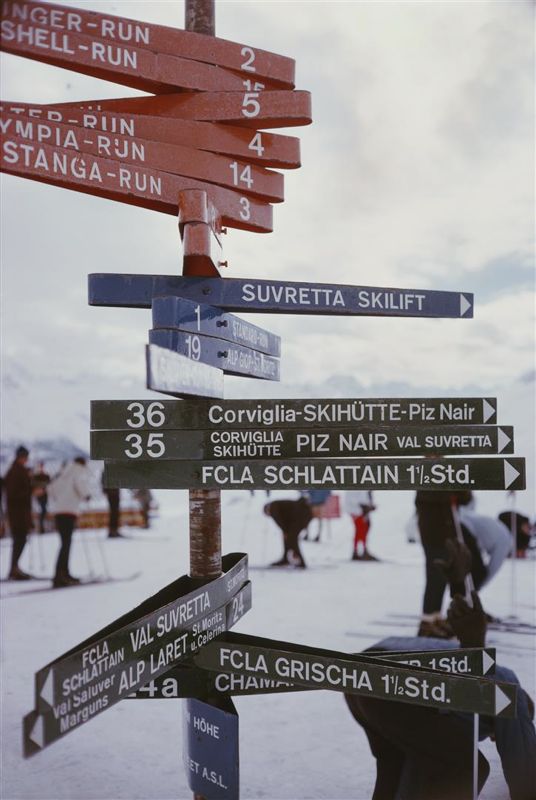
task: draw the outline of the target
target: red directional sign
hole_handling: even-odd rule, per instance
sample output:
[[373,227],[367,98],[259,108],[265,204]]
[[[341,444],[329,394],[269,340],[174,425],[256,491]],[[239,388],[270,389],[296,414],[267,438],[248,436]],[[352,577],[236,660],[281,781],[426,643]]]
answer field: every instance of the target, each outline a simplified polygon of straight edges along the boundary
[[[178,88],[206,91],[244,91],[244,83],[250,83],[249,74],[244,82],[244,77],[221,67],[140,48],[137,44],[85,35],[75,31],[6,19],[3,13],[0,34],[1,47],[5,52],[63,68],[148,92],[160,92]],[[274,85],[264,82],[260,87],[271,89]]]
[[3,0],[1,10],[1,18],[5,29],[10,36],[16,34],[17,26],[34,26],[40,29],[50,29],[60,35],[69,34],[79,34],[114,45],[131,46],[154,53],[170,55],[240,71],[246,77],[258,77],[269,80],[286,88],[292,88],[294,84],[295,63],[293,59],[266,51],[226,40],[168,27],[57,4],[38,2],[14,2]]
[[3,113],[0,125],[3,134],[13,134],[36,145],[42,143],[140,166],[158,169],[175,174],[199,179],[231,188],[269,202],[279,202],[283,200],[283,175],[269,171],[262,167],[253,166],[244,162],[186,147],[96,131],[53,122],[37,122],[30,117]]
[[69,149],[42,144],[30,144],[22,138],[13,136],[2,140],[1,170],[7,173],[163,212],[177,215],[179,192],[189,188],[206,190],[208,197],[221,215],[223,224],[236,228],[258,232],[272,232],[272,209],[270,205],[245,196],[238,192],[211,184],[153,169],[129,165],[107,158],[99,158]]
[[248,81],[249,86],[245,91],[187,92],[144,97],[109,99],[61,104],[55,107],[62,109],[73,108],[90,111],[120,112],[192,120],[218,122],[228,122],[250,128],[274,128],[307,125],[312,122],[310,93],[306,91],[261,91],[255,88],[257,84]]
[[[199,121],[165,118],[155,116],[79,110],[71,105],[34,105],[0,101],[0,113],[30,116],[36,122],[56,122],[104,132],[197,148],[201,150],[230,155],[264,166],[286,168],[296,168],[300,166],[300,150],[298,138],[260,131],[252,131],[236,126]],[[0,121],[1,131],[6,132],[5,124]]]

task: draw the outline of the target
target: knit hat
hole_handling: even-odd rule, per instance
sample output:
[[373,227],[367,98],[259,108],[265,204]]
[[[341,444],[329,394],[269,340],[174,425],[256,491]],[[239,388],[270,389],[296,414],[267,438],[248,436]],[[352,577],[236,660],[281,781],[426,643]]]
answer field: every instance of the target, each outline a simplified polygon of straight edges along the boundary
[[29,450],[25,447],[22,445],[17,448],[17,449],[15,453],[16,458],[24,457],[28,457],[29,455]]

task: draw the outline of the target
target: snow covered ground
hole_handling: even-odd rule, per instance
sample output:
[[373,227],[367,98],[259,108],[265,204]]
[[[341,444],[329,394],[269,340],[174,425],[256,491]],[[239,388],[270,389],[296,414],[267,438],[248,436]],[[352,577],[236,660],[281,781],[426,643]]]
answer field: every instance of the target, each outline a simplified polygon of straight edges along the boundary
[[[21,719],[33,706],[33,675],[41,667],[188,570],[187,492],[168,492],[150,532],[132,532],[133,540],[104,540],[105,531],[76,533],[70,568],[75,575],[88,574],[88,553],[94,569],[101,570],[102,547],[112,576],[125,576],[141,570],[137,580],[49,592],[47,583],[2,584],[2,691],[4,703],[2,718],[2,800],[180,800],[191,797],[181,759],[181,701],[168,700],[119,703],[27,761],[21,755]],[[310,569],[303,571],[262,570],[281,553],[280,535],[274,523],[262,515],[265,493],[228,492],[223,494],[223,550],[249,552],[254,606],[237,627],[238,631],[350,652],[357,651],[390,634],[414,635],[417,623],[390,614],[418,614],[423,584],[423,559],[420,545],[406,542],[404,527],[412,511],[413,494],[378,492],[369,549],[384,560],[380,563],[350,562],[351,524],[348,516],[332,522],[321,543],[304,542],[303,550]],[[371,794],[376,769],[363,733],[350,715],[340,693],[314,692],[234,698],[240,720],[241,798],[289,799],[367,800]],[[513,584],[511,561],[481,595],[487,610],[503,617],[514,611],[523,620],[534,622],[535,585],[534,560],[516,563]],[[499,661],[514,668],[529,693],[535,694],[534,660],[536,639],[528,634],[489,633],[488,643],[497,647]],[[50,575],[58,544],[56,534],[48,534],[28,547],[21,565],[38,573]],[[506,800],[508,794],[493,744],[489,741],[480,746],[493,767],[481,800]],[[0,545],[2,577],[7,573],[10,545],[4,539]]]

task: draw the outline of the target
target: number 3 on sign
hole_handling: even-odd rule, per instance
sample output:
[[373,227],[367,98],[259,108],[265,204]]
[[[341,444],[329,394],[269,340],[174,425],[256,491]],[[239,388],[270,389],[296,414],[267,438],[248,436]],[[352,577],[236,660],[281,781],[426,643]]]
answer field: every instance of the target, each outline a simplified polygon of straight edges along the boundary
[[240,197],[240,205],[242,206],[242,210],[239,212],[241,219],[245,220],[249,220],[251,216],[250,205],[249,200],[244,197]]

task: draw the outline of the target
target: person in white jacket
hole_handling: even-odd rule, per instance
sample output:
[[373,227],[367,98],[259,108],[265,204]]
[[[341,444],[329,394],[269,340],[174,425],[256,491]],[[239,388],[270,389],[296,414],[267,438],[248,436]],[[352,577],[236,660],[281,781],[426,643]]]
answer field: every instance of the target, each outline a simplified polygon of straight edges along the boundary
[[66,465],[59,474],[48,486],[49,508],[55,516],[56,527],[61,539],[60,549],[58,555],[55,574],[52,585],[57,588],[79,584],[80,580],[70,575],[69,570],[69,559],[72,537],[81,503],[90,499],[91,493],[90,473],[84,457],[76,457],[74,461]]

